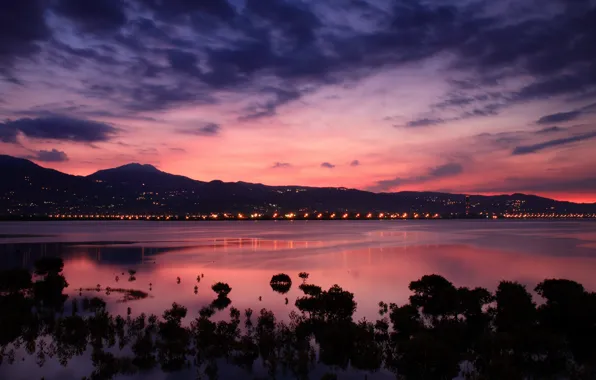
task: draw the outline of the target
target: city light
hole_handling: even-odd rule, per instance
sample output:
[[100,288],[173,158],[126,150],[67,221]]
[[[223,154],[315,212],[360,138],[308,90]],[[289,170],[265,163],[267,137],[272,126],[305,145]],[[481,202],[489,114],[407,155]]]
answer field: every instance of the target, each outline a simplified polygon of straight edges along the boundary
[[[301,211],[299,212],[286,212],[282,214],[276,212],[271,214],[254,212],[249,214],[241,213],[231,213],[187,214],[183,215],[165,214],[79,214],[58,213],[45,215],[47,219],[62,220],[72,219],[81,220],[89,219],[116,220],[159,220],[168,221],[175,220],[179,221],[216,220],[220,219],[235,220],[272,220],[281,219],[292,220],[327,219],[351,220],[360,219],[364,214],[366,219],[386,219],[395,220],[457,218],[461,216],[454,214],[442,215],[438,213],[418,212],[407,213],[385,212],[374,213],[370,212],[365,214],[345,212],[338,213],[334,212],[322,212],[314,213]],[[519,212],[509,212],[501,214],[486,212],[482,212],[474,215],[468,215],[467,218],[497,219],[503,218],[508,219],[595,219],[596,214],[578,213],[567,213],[545,212],[541,213]]]

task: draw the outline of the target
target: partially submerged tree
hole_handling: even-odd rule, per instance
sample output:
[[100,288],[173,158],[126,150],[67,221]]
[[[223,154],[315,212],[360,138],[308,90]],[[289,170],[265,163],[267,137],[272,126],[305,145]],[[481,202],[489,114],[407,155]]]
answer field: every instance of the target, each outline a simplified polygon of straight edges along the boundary
[[227,283],[219,282],[213,285],[212,284],[212,289],[218,296],[219,297],[227,297],[227,296],[231,291],[232,289]]
[[36,261],[34,265],[35,269],[35,274],[41,276],[45,276],[51,274],[57,275],[63,271],[64,263],[62,259],[58,257],[42,257]]
[[284,294],[288,292],[291,288],[292,282],[290,276],[283,273],[273,275],[270,281],[270,285],[273,290],[279,293]]

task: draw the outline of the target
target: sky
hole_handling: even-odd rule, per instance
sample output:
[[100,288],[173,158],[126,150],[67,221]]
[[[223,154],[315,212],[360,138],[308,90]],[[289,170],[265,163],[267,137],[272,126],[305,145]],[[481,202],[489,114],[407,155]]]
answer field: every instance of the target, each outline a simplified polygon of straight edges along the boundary
[[43,166],[78,175],[134,162],[151,164],[164,171],[201,180],[243,181],[277,185],[342,186],[378,192],[418,190],[489,194],[521,192],[580,202],[596,202],[596,0],[201,0],[46,0],[0,1],[0,153],[27,158]]

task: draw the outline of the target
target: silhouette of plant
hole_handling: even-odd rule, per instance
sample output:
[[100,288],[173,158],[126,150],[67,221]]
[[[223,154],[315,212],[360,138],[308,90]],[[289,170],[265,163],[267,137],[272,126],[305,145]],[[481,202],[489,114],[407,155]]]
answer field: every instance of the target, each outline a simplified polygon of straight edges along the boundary
[[62,259],[58,257],[44,257],[37,260],[34,265],[35,269],[35,274],[39,276],[45,276],[51,274],[57,275],[63,271],[64,263]]
[[309,277],[309,273],[305,272],[300,272],[298,276],[300,278],[305,282]]
[[219,296],[210,304],[211,308],[216,309],[221,311],[228,307],[231,303],[231,300],[225,296]]
[[8,270],[0,271],[0,294],[20,292],[26,290],[31,289],[32,285],[32,277],[28,270],[22,269],[14,269]]
[[320,295],[323,289],[319,286],[314,285],[310,284],[301,284],[299,287],[300,291],[301,289],[305,295],[316,296]]
[[227,296],[231,291],[232,290],[230,286],[226,283],[219,282],[213,285],[212,284],[212,289],[217,295],[218,293],[218,297],[227,297]]
[[284,294],[288,292],[291,288],[292,282],[290,277],[286,274],[280,273],[281,274],[274,275],[271,280],[270,283],[271,288],[275,291],[279,293]]
[[[146,375],[159,369],[168,373],[193,367],[199,377],[221,377],[219,365],[236,365],[248,377],[257,361],[267,372],[267,377],[318,378],[313,369],[328,371],[326,379],[335,378],[335,371],[364,371],[364,377],[382,369],[392,371],[402,380],[450,379],[460,376],[467,380],[510,379],[593,379],[596,367],[596,295],[585,290],[582,285],[569,280],[547,279],[536,286],[535,291],[543,300],[538,307],[524,286],[513,282],[502,281],[494,294],[483,288],[456,288],[447,280],[437,275],[425,276],[411,283],[412,295],[410,302],[402,305],[378,303],[384,317],[378,321],[352,320],[357,306],[353,294],[336,285],[325,291],[314,285],[300,286],[305,295],[295,302],[300,312],[278,320],[272,311],[261,309],[253,326],[251,308],[244,310],[245,326],[240,328],[241,312],[230,306],[229,316],[219,314],[213,322],[215,311],[229,307],[231,302],[226,296],[231,290],[227,284],[214,285],[217,297],[209,307],[203,307],[195,320],[183,324],[188,312],[182,305],[174,304],[159,317],[154,315],[133,317],[131,308],[127,308],[125,316],[112,315],[101,298],[72,299],[68,313],[63,313],[66,279],[54,269],[40,272],[35,282],[22,271],[0,271],[0,367],[28,355],[41,367],[53,359],[64,366],[89,359],[91,368],[88,379],[107,379]],[[122,290],[109,288],[112,293]]]

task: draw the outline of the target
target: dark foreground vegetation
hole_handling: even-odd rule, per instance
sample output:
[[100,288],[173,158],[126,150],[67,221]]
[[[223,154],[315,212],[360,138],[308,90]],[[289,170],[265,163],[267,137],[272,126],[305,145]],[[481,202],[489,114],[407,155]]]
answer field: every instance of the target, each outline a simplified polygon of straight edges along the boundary
[[[236,366],[244,371],[246,378],[253,378],[251,371],[258,361],[266,368],[270,378],[312,379],[312,369],[319,364],[326,365],[326,379],[341,378],[344,369],[357,369],[368,374],[381,370],[393,372],[397,378],[420,380],[451,379],[459,375],[467,379],[596,379],[596,294],[588,292],[578,283],[566,280],[548,279],[536,285],[538,307],[526,288],[518,283],[502,281],[494,294],[483,288],[458,288],[441,276],[428,275],[410,284],[411,295],[408,305],[379,303],[380,320],[353,320],[356,304],[353,294],[336,285],[326,291],[313,284],[300,284],[304,295],[294,302],[298,311],[290,313],[289,322],[280,322],[270,310],[239,310],[230,306],[232,289],[225,283],[212,285],[217,298],[199,311],[174,304],[160,316],[151,315],[129,316],[111,315],[101,298],[68,299],[64,292],[68,284],[62,273],[62,259],[44,258],[36,263],[34,274],[21,269],[0,272],[0,367],[26,360],[42,367],[49,358],[55,358],[65,367],[73,360],[90,360],[93,368],[88,379],[105,379],[154,371],[174,372],[191,368],[198,378],[218,379],[223,366]],[[291,280],[288,275],[280,274],[272,278],[271,285],[286,287]],[[229,319],[213,321],[215,311],[229,308]]]

